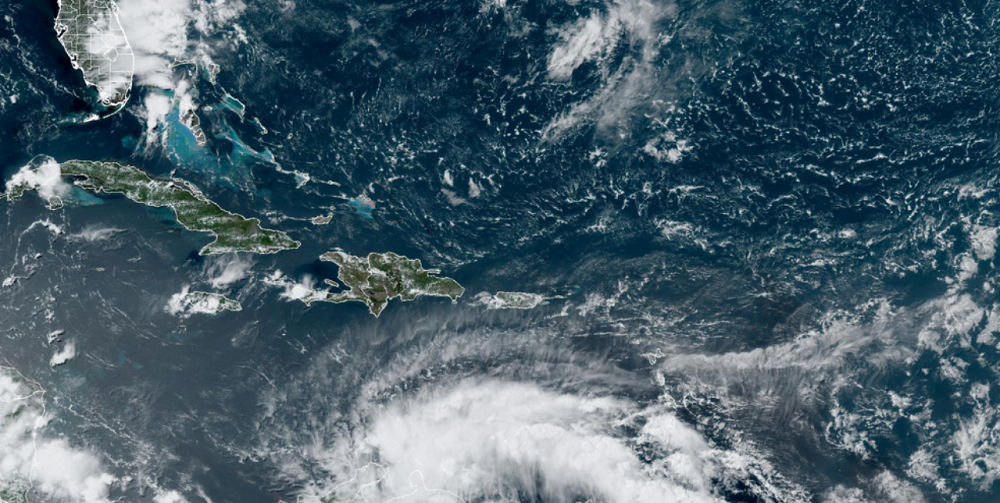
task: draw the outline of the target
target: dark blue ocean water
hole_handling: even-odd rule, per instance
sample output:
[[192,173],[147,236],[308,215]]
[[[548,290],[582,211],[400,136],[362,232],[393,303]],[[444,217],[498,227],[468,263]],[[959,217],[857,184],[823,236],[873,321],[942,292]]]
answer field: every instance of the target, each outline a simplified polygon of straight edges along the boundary
[[[93,123],[78,123],[91,98],[53,35],[54,4],[18,1],[0,8],[0,168],[5,180],[39,153],[65,159],[119,159],[191,181],[223,207],[290,233],[303,247],[271,256],[246,257],[254,272],[225,290],[243,304],[243,312],[178,320],[162,308],[185,284],[204,289],[214,261],[196,254],[209,238],[181,229],[167,212],[148,210],[121,197],[81,195],[68,209],[50,213],[36,197],[1,203],[0,269],[28,276],[0,292],[1,357],[50,389],[58,419],[54,427],[103,453],[123,473],[143,469],[163,487],[198,486],[215,502],[291,500],[310,480],[330,475],[300,446],[337,443],[338,415],[350,416],[359,388],[385,385],[378,396],[386,401],[451,378],[491,377],[530,382],[580,395],[612,394],[644,405],[669,398],[677,415],[723,449],[751,443],[809,501],[833,501],[835,487],[862,488],[870,501],[891,501],[878,482],[885,472],[917,489],[926,501],[996,501],[997,452],[998,348],[990,338],[996,309],[994,256],[977,239],[997,225],[997,136],[1000,132],[998,6],[995,2],[747,1],[706,2],[390,1],[361,3],[301,0],[288,5],[249,1],[238,19],[248,43],[209,43],[221,69],[214,84],[202,70],[178,68],[196,88],[207,145],[199,146],[175,109],[158,131],[169,132],[158,144],[146,132],[141,97],[155,91],[138,84],[124,112]],[[377,321],[362,306],[289,303],[262,279],[278,269],[291,278],[336,279],[336,267],[317,258],[336,246],[354,254],[390,251],[418,258],[468,288],[459,304],[433,298],[392,304]],[[549,58],[572,25],[590,18],[619,22],[601,53],[556,79]],[[531,311],[488,311],[471,299],[483,291],[522,291],[566,296]],[[43,335],[61,328],[79,342],[82,357],[52,371]],[[729,501],[770,501],[759,480],[715,480],[714,495]],[[958,437],[975,420],[994,433],[970,440],[978,452],[963,463]],[[426,369],[389,386],[378,380],[415,355]],[[87,243],[66,237],[89,228],[118,229],[111,240]],[[297,459],[310,475],[297,478],[282,471],[276,458]],[[57,223],[65,235],[25,228],[43,218]],[[917,451],[926,451],[935,476],[913,468]],[[582,369],[605,365],[614,379],[595,379]],[[315,226],[308,219],[329,214],[332,222]],[[312,177],[301,188],[295,169]]]

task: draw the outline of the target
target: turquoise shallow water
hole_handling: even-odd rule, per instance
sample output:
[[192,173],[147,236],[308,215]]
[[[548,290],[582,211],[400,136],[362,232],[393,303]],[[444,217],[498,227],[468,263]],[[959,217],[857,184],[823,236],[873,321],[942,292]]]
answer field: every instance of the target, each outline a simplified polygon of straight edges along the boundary
[[370,220],[374,217],[372,215],[374,208],[368,202],[360,200],[354,199],[348,203],[357,213],[359,215],[363,218]]

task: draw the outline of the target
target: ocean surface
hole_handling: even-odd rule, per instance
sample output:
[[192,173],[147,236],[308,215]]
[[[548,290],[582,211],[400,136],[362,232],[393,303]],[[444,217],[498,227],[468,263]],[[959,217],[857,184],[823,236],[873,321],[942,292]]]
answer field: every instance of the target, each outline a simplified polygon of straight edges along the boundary
[[[620,502],[994,502],[1000,496],[1000,308],[997,285],[1000,4],[989,1],[384,0],[380,1],[119,0],[119,17],[137,58],[132,96],[122,112],[90,122],[95,92],[73,68],[54,31],[55,2],[14,1],[0,5],[0,171],[6,181],[37,157],[127,161],[155,175],[186,179],[226,210],[256,218],[302,242],[302,247],[272,255],[197,255],[212,236],[183,229],[169,209],[150,209],[120,196],[74,190],[63,209],[53,211],[34,193],[0,206],[0,362],[45,388],[46,423],[39,435],[87,459],[80,478],[110,475],[86,496],[68,475],[46,486],[42,473],[28,501],[240,502],[313,501]],[[467,289],[459,302],[433,297],[391,302],[377,319],[361,304],[302,303],[291,290],[321,288],[339,272],[319,255],[338,248],[355,255],[389,251],[419,260]],[[165,308],[183,288],[221,293],[243,305],[240,312],[177,313]],[[491,309],[483,299],[499,291],[541,294],[547,301],[531,309]],[[183,115],[196,112],[207,141],[201,145]],[[71,345],[74,356],[57,366],[51,358]]]

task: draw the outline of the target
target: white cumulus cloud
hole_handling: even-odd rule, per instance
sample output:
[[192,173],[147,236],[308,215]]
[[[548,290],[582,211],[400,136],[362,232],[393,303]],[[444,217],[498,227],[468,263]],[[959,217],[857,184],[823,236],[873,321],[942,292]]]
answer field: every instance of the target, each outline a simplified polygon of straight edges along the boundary
[[7,183],[8,191],[14,188],[21,187],[38,191],[39,195],[44,199],[49,200],[54,197],[64,198],[70,194],[72,187],[61,177],[61,167],[52,157],[42,156],[32,160],[32,162],[20,168]]
[[120,0],[119,5],[119,19],[135,55],[135,76],[141,85],[170,89],[174,87],[170,65],[174,58],[183,59],[188,48],[188,26],[194,17],[190,0]]
[[227,254],[218,256],[210,261],[206,271],[211,277],[211,283],[212,287],[218,289],[225,288],[247,277],[254,263],[249,257],[242,257],[238,254]]
[[[545,139],[553,139],[585,120],[593,119],[603,128],[614,126],[624,119],[637,104],[647,101],[651,95],[658,95],[663,76],[656,71],[656,62],[659,46],[670,37],[661,31],[661,21],[675,17],[677,9],[673,3],[647,0],[614,0],[606,3],[605,8],[553,30],[557,38],[547,58],[547,68],[550,79],[561,81],[569,79],[577,68],[589,61],[597,65],[601,81],[600,88],[591,98],[576,103],[552,120],[544,129]],[[625,47],[637,47],[642,49],[637,54],[631,55],[620,65],[611,64],[615,55]]]
[[195,314],[205,314],[214,315],[226,310],[237,311],[242,309],[238,302],[230,300],[219,294],[204,292],[191,292],[189,286],[185,285],[180,292],[171,296],[165,308],[168,313],[185,319]]
[[[137,83],[148,88],[142,100],[144,109],[138,112],[147,121],[147,132],[153,131],[177,105],[182,111],[197,109],[196,94],[189,83],[174,71],[173,64],[177,61],[194,61],[211,62],[212,47],[203,41],[219,34],[236,44],[247,43],[246,31],[235,21],[245,8],[245,4],[238,0],[119,0],[119,20],[132,48],[135,58],[134,74]],[[197,38],[198,33],[206,36]]]
[[471,381],[425,393],[381,409],[362,432],[356,435],[349,449],[355,457],[344,463],[359,469],[341,474],[342,483],[318,489],[311,498],[355,498],[375,502],[408,496],[415,501],[487,500],[520,492],[533,493],[547,501],[575,501],[593,497],[600,501],[628,503],[720,501],[711,493],[711,477],[720,468],[712,459],[713,451],[699,433],[664,411],[652,413],[639,441],[663,453],[663,462],[643,463],[620,430],[639,410],[630,402],[608,397],[586,397],[552,392],[532,384],[491,381]]
[[153,497],[153,503],[188,503],[188,500],[182,495],[174,490],[167,492],[162,492]]
[[108,496],[110,487],[116,482],[115,477],[103,471],[100,459],[91,452],[71,446],[67,440],[46,435],[45,428],[49,418],[45,414],[43,390],[7,367],[0,367],[0,490],[11,489],[22,491],[30,489],[29,501],[42,500],[72,501],[86,503],[110,503]]
[[50,360],[50,365],[54,367],[64,364],[76,357],[77,354],[76,349],[76,345],[74,341],[70,341],[60,350],[53,354]]
[[287,301],[300,301],[307,304],[327,298],[330,293],[328,289],[318,289],[316,279],[309,275],[305,275],[296,282],[284,275],[281,270],[277,270],[263,279],[264,283],[271,286],[277,287],[283,289],[279,296]]

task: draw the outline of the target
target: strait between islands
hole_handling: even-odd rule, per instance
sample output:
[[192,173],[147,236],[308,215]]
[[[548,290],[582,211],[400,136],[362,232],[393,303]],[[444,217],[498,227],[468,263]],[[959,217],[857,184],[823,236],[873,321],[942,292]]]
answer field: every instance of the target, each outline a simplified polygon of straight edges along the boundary
[[[211,233],[216,239],[199,251],[203,255],[239,252],[267,254],[298,248],[302,244],[281,231],[262,228],[259,219],[246,217],[224,210],[189,182],[175,178],[154,178],[139,168],[128,164],[111,161],[70,160],[59,164],[50,158],[36,167],[25,167],[8,184],[6,194],[0,194],[0,198],[17,199],[31,189],[48,198],[49,209],[61,209],[63,202],[54,187],[66,186],[63,177],[73,177],[76,187],[94,192],[116,193],[138,203],[154,207],[169,207],[174,211],[178,222],[189,230]],[[452,278],[437,276],[441,271],[437,269],[424,269],[419,259],[413,259],[390,252],[353,256],[338,249],[321,255],[319,259],[339,265],[338,278],[347,289],[339,292],[313,291],[300,299],[308,304],[315,302],[360,302],[365,304],[372,315],[378,317],[392,298],[410,302],[421,296],[448,297],[454,302],[464,294],[465,288]],[[517,292],[499,292],[488,299],[478,299],[492,309],[531,309],[545,301],[540,295]],[[325,280],[331,286],[341,286],[334,280]],[[230,310],[238,310],[238,303],[233,306],[224,306]]]
[[[63,176],[76,177],[75,185],[88,191],[121,194],[133,201],[153,207],[171,207],[181,225],[190,230],[211,233],[216,239],[199,251],[201,255],[241,252],[268,254],[298,248],[301,244],[280,231],[262,228],[259,220],[226,211],[185,180],[154,178],[138,168],[124,163],[73,160],[62,163],[52,176],[25,176],[20,183],[7,188],[6,198],[12,200],[20,197],[28,190],[39,190],[47,184],[60,184]],[[106,116],[118,112],[129,99],[134,71],[134,55],[118,19],[118,7],[112,0],[61,0],[55,26],[59,40],[69,56],[74,68],[82,71],[86,83],[96,89]],[[322,254],[321,260],[333,262],[339,265],[338,277],[349,289],[342,292],[325,292],[310,300],[338,303],[353,301],[363,302],[377,318],[390,299],[397,298],[407,302],[424,295],[451,298],[454,303],[466,290],[453,279],[434,275],[441,271],[423,269],[420,261],[391,253],[372,253],[365,257],[352,256],[340,251]],[[205,141],[195,117],[183,119],[195,133],[200,143]],[[59,195],[48,195],[49,209],[60,209],[64,203]],[[312,223],[323,224],[330,220],[319,218]]]
[[[152,177],[139,168],[120,162],[72,160],[57,164],[51,160],[12,179],[5,196],[11,200],[19,198],[27,191],[36,190],[44,194],[45,188],[64,183],[62,177],[74,177],[76,186],[89,191],[121,194],[133,201],[153,207],[168,207],[174,210],[179,223],[189,230],[212,233],[216,239],[199,251],[203,255],[237,252],[267,254],[298,248],[301,243],[288,237],[284,232],[262,228],[259,220],[226,211],[205,196],[189,182],[174,178],[159,179]],[[412,259],[392,253],[372,253],[365,257],[353,256],[338,250],[322,254],[321,259],[339,265],[338,277],[349,289],[342,292],[326,292],[320,297],[309,300],[336,303],[356,301],[366,304],[373,315],[378,316],[393,297],[409,302],[420,296],[448,297],[455,301],[464,294],[464,288],[451,278],[438,277],[439,270],[423,268],[419,259]],[[50,209],[62,208],[63,201],[56,195],[48,195]]]

